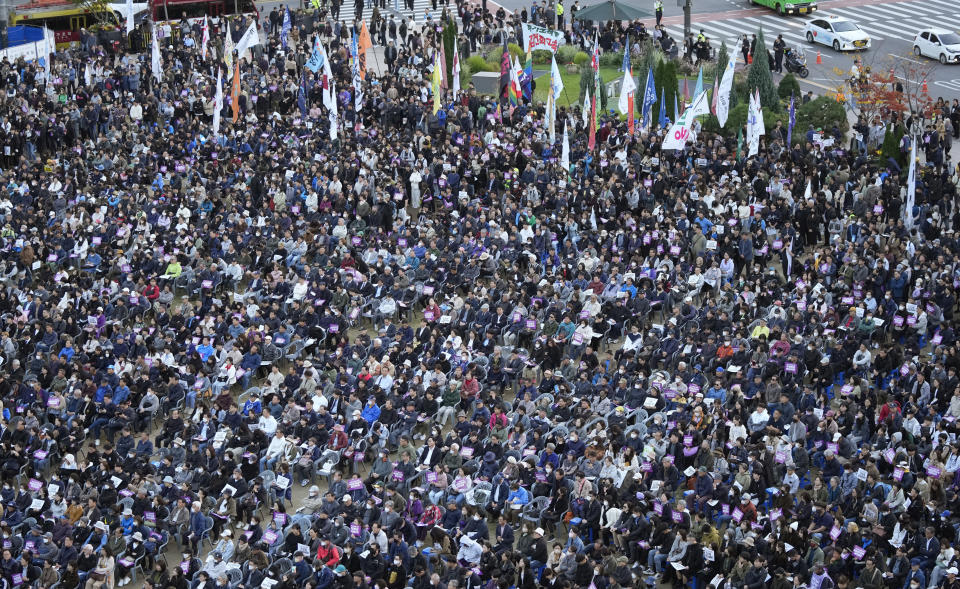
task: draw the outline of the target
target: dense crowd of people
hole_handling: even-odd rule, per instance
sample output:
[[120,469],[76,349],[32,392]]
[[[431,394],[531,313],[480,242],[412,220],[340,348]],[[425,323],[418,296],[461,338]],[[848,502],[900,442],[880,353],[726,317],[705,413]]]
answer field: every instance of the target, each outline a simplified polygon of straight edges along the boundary
[[[907,170],[873,158],[864,148],[848,150],[840,129],[795,129],[793,146],[780,126],[769,129],[755,157],[744,157],[733,141],[701,131],[684,152],[660,151],[664,129],[646,125],[631,135],[621,119],[603,115],[592,152],[578,107],[561,108],[553,145],[540,103],[503,104],[468,85],[433,114],[430,71],[440,17],[383,37],[388,68],[370,66],[357,101],[349,57],[351,30],[312,10],[292,12],[290,26],[264,14],[261,40],[240,63],[235,122],[230,68],[224,65],[224,20],[213,19],[205,56],[201,23],[177,22],[162,29],[161,72],[152,72],[149,41],[137,52],[110,53],[91,35],[45,64],[3,61],[0,253],[0,466],[3,540],[0,576],[8,587],[196,589],[609,588],[654,586],[957,589],[960,369],[956,324],[960,214],[946,121],[960,113],[957,102],[940,104],[934,119],[884,122],[922,128],[915,200],[906,198]],[[333,80],[305,68],[317,34],[327,43]],[[467,3],[456,8],[461,22],[497,22],[497,17]],[[323,85],[335,86],[339,117],[329,117]],[[227,97],[214,134],[218,70]],[[563,129],[569,129],[571,169],[560,165]],[[238,16],[229,28],[237,43],[251,21]],[[461,56],[488,39],[462,34]]]

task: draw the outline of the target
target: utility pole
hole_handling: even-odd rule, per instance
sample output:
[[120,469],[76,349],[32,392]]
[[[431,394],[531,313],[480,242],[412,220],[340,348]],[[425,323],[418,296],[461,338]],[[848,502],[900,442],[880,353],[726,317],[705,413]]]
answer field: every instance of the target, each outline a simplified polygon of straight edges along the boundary
[[678,0],[678,5],[683,7],[684,17],[684,42],[690,36],[692,29],[691,20],[692,0]]

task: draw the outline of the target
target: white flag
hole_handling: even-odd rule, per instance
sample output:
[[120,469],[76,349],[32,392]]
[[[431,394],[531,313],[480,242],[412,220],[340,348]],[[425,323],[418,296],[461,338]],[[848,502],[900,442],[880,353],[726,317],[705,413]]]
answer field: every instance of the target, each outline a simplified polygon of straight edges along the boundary
[[678,117],[677,121],[672,124],[664,138],[660,148],[663,150],[679,150],[684,148],[687,140],[690,138],[690,122],[694,118],[690,116],[691,110],[687,109],[683,114]]
[[336,141],[338,132],[339,119],[336,101],[335,82],[331,76],[329,91],[330,95],[334,97],[331,103],[328,107],[329,109],[328,116],[330,123],[330,135],[331,141]]
[[209,25],[208,21],[207,16],[204,16],[204,21],[202,29],[201,56],[202,59],[205,60],[207,56],[207,52],[209,40]]
[[561,160],[561,164],[565,171],[569,174],[570,162],[570,149],[567,125],[565,120],[562,145]]
[[564,83],[554,55],[552,56],[551,71],[551,82],[555,98],[558,98],[564,90]]
[[695,97],[692,103],[688,105],[686,110],[692,111],[690,115],[691,123],[693,118],[698,116],[710,114],[709,99],[708,101],[706,91],[702,91],[699,95]]
[[227,20],[225,32],[224,51],[223,60],[226,66],[228,79],[232,78],[233,70],[233,56],[235,45],[232,38],[229,21]]
[[250,25],[236,45],[236,50],[239,58],[243,58],[250,59],[249,52],[249,48],[260,44],[257,24],[254,20]]
[[323,78],[325,81],[325,85],[322,96],[323,104],[330,110],[337,111],[336,96],[334,88],[332,70],[328,56],[322,43],[317,38],[315,42],[318,49],[322,54],[323,66]]
[[45,67],[49,75],[52,71],[52,57],[55,51],[55,38],[53,32],[44,27],[44,32]]
[[224,100],[222,84],[221,70],[218,66],[217,74],[216,91],[214,104],[213,121],[213,133],[214,137],[218,137],[221,120],[221,112],[223,108],[223,100]]
[[364,97],[362,84],[364,83],[360,73],[359,67],[355,67],[354,69],[352,81],[354,89],[354,104],[355,110],[358,114],[362,109]]
[[161,79],[162,74],[161,67],[161,61],[160,50],[158,40],[157,29],[154,28],[152,39],[152,48],[151,65],[153,77],[159,82]]
[[134,30],[134,22],[135,18],[134,11],[133,0],[126,0],[126,29],[127,35]]
[[631,72],[625,72],[621,86],[621,90],[618,105],[619,111],[623,114],[629,114],[629,96],[634,93],[637,88]]
[[717,101],[717,116],[720,126],[723,127],[728,118],[730,101],[730,94],[734,77],[737,50],[734,50],[730,55],[729,61],[725,69],[719,85]]
[[589,128],[589,120],[591,112],[591,104],[589,98],[589,92],[585,93],[584,102],[582,108],[582,120],[584,128]]
[[550,144],[554,145],[556,141],[555,131],[556,123],[556,101],[563,89],[564,85],[554,56],[552,56],[550,87],[548,93],[546,111],[546,120]]
[[909,229],[912,228],[914,224],[913,209],[915,205],[916,179],[916,163],[917,159],[916,150],[917,137],[910,135],[911,144],[911,148],[907,187],[907,194],[905,199],[904,214],[904,226]]
[[457,42],[455,41],[453,51],[453,59],[451,75],[452,75],[452,83],[453,101],[456,102],[461,88],[460,79],[461,71],[461,67]]
[[755,93],[750,95],[750,101],[748,111],[747,130],[748,152],[748,157],[754,156],[758,153],[760,137],[765,134],[762,111],[758,94]]

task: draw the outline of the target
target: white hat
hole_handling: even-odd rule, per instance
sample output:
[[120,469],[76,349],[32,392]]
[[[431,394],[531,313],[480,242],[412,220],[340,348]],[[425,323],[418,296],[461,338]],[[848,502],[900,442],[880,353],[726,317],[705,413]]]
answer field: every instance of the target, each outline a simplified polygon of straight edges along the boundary
[[544,532],[543,528],[539,527],[534,530],[534,534],[536,534],[542,536],[544,535]]
[[946,573],[955,575],[960,574],[960,572],[957,567],[951,567],[947,569]]
[[837,432],[838,433],[835,433],[833,437],[833,441],[836,442],[840,440],[842,436],[841,433]]
[[141,532],[137,531],[132,536],[132,540],[138,541],[142,541],[143,539]]

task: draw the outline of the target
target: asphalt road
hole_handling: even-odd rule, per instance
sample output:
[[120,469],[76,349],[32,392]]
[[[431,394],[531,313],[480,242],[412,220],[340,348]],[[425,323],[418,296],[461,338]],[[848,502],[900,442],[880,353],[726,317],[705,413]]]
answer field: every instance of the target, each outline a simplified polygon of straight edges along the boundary
[[[788,45],[802,50],[807,58],[810,75],[801,85],[818,93],[835,90],[847,76],[855,57],[861,57],[864,64],[880,71],[888,71],[896,64],[898,73],[905,65],[926,75],[930,94],[950,99],[960,96],[960,65],[942,65],[926,58],[916,58],[912,52],[914,36],[926,27],[952,27],[960,31],[960,2],[956,0],[822,0],[813,16],[804,15],[779,17],[772,9],[753,6],[746,0],[693,0],[692,30],[697,33],[701,28],[717,47],[723,39],[732,50],[739,34],[756,32],[761,26],[770,47],[777,35],[782,34]],[[836,52],[830,47],[808,43],[804,37],[804,26],[809,19],[825,16],[837,16],[853,19],[872,37],[872,48],[862,53]],[[664,0],[664,24],[671,35],[678,41],[683,39],[683,12],[676,0]],[[509,10],[528,9],[533,0],[487,0],[489,9],[493,10],[500,5]],[[414,19],[422,23],[426,13],[433,12],[431,0],[414,0]],[[299,0],[257,2],[264,14],[274,6],[289,4],[292,8],[302,4]],[[353,17],[353,1],[345,0],[340,16],[349,22]],[[629,0],[636,6],[653,11],[653,0]],[[372,9],[368,0],[363,17],[368,20]],[[594,0],[580,0],[581,7],[591,5]],[[649,26],[655,22],[652,17],[646,21]],[[572,0],[566,0],[568,11]],[[394,0],[387,0],[390,7]],[[818,51],[821,63],[817,63]]]

